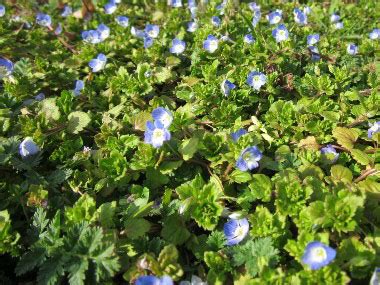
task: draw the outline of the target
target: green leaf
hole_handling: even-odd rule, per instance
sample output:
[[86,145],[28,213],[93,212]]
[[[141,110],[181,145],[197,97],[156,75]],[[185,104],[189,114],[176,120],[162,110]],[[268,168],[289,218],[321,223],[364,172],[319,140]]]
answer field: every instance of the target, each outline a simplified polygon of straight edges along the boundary
[[364,152],[358,149],[353,149],[350,151],[352,156],[356,161],[362,165],[366,166],[366,165],[370,164],[371,160],[369,156]]
[[127,236],[132,239],[135,239],[142,236],[150,230],[151,224],[146,220],[142,218],[131,218],[133,219],[129,219],[124,222],[125,231]]
[[187,229],[185,224],[181,218],[175,215],[171,215],[163,221],[163,227],[161,232],[161,236],[170,243],[174,244],[175,245],[180,245],[184,243],[188,240],[190,236],[190,232]]
[[237,183],[244,183],[250,181],[252,177],[250,173],[245,171],[241,171],[237,169],[236,168],[229,176],[229,178],[233,181]]
[[333,180],[337,181],[341,181],[347,183],[351,182],[353,178],[352,172],[347,168],[340,165],[335,165],[331,167],[331,176]]
[[77,111],[70,113],[68,116],[68,123],[67,128],[68,132],[75,134],[77,134],[83,130],[84,128],[88,126],[91,121],[91,120],[90,116],[86,113],[81,111]]
[[340,127],[336,127],[333,131],[333,135],[337,140],[338,143],[343,147],[348,149],[352,149],[354,146],[354,144],[358,138],[360,133],[359,130]]
[[270,178],[263,174],[253,174],[252,176],[252,180],[249,184],[249,189],[251,190],[253,197],[254,197],[261,200],[265,202],[269,202],[271,200],[272,192],[272,184]]
[[192,158],[198,149],[198,147],[199,139],[196,137],[192,137],[192,138],[184,140],[181,144],[179,148],[179,151],[182,155],[184,160],[186,161]]
[[39,113],[44,115],[47,121],[55,121],[59,120],[60,116],[60,114],[58,106],[56,104],[56,98],[47,98],[41,102],[41,108]]
[[95,201],[92,197],[87,194],[81,196],[77,202],[75,203],[73,207],[70,207],[66,208],[65,215],[68,224],[72,225],[83,221],[88,221],[92,220],[96,210],[96,206]]

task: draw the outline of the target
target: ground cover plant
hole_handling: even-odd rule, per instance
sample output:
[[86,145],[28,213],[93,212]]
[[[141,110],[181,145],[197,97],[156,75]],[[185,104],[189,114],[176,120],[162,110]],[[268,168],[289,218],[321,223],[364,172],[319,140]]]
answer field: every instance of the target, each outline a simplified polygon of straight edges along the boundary
[[369,284],[378,284],[380,259],[380,94],[379,89],[380,5],[378,1],[304,1],[300,3],[291,1],[173,1],[134,0],[32,1],[3,1],[0,10],[0,284]]

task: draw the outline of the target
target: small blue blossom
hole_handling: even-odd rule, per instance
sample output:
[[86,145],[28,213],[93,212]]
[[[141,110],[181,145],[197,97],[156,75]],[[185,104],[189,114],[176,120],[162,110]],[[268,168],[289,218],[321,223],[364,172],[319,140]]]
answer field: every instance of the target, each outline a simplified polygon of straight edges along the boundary
[[62,25],[63,24],[59,23],[56,28],[54,32],[55,35],[60,35],[62,32]]
[[174,284],[170,276],[164,276],[160,278],[152,275],[144,275],[146,276],[141,276],[136,279],[135,284],[136,285],[172,285]]
[[317,270],[327,265],[333,261],[335,259],[336,255],[336,250],[328,246],[323,243],[316,241],[312,241],[314,242],[311,242],[306,246],[302,260],[303,263],[308,265],[312,270]]
[[116,17],[116,22],[121,26],[125,28],[129,26],[129,18],[125,16],[120,16]]
[[219,41],[218,40],[215,36],[211,35],[208,35],[207,39],[205,40],[203,44],[203,48],[210,53],[214,53],[217,50]]
[[146,130],[144,134],[144,142],[152,145],[153,147],[158,148],[162,146],[165,141],[169,141],[171,139],[171,135],[169,131],[164,126],[160,121],[156,121],[152,122],[153,121],[148,121],[146,124]]
[[158,107],[152,111],[152,116],[154,120],[159,122],[164,128],[168,128],[171,124],[173,120],[173,116],[172,116],[171,112],[162,107]]
[[247,79],[247,84],[254,88],[256,90],[260,90],[261,86],[265,85],[267,79],[266,75],[260,72],[256,71],[253,71],[249,73]]
[[36,143],[34,142],[32,138],[28,137],[27,137],[20,143],[19,148],[19,153],[23,159],[29,156],[37,154],[39,151],[40,150]]
[[41,13],[38,13],[36,17],[36,21],[40,26],[49,27],[51,26],[51,17],[49,15]]
[[132,35],[142,39],[145,37],[146,37],[146,35],[144,31],[136,28],[133,25],[131,28],[131,33]]
[[177,55],[183,53],[186,47],[186,43],[183,41],[179,39],[175,38],[172,42],[172,46],[170,48],[170,52]]
[[240,129],[236,131],[231,133],[231,136],[234,142],[237,142],[240,137],[248,133],[247,130],[246,130],[242,128],[240,128]]
[[380,39],[380,30],[379,28],[375,28],[371,33],[370,31],[369,38],[373,40],[378,39]]
[[171,0],[170,2],[170,6],[174,7],[175,8],[183,7],[182,6],[182,0]]
[[144,48],[146,48],[146,49],[151,47],[153,45],[154,41],[154,39],[148,36],[145,36],[144,39]]
[[80,80],[76,80],[75,85],[75,87],[73,91],[75,96],[77,96],[81,95],[81,91],[83,90],[85,85],[84,82],[85,81]]
[[248,219],[245,218],[241,219],[232,219],[225,223],[223,228],[224,234],[226,238],[226,244],[229,246],[235,245],[241,242],[247,235],[249,231],[249,224]]
[[198,26],[198,24],[194,21],[190,21],[192,22],[188,22],[187,27],[187,31],[190,32],[195,32],[197,30]]
[[6,9],[4,5],[0,5],[0,17],[3,17],[5,15]]
[[191,17],[194,21],[197,15],[198,9],[196,6],[191,6],[193,7],[189,7],[189,10],[191,14]]
[[306,25],[307,23],[307,15],[299,9],[297,7],[296,10],[295,8],[293,12],[294,16],[294,19],[296,23],[302,25]]
[[38,94],[34,97],[36,101],[41,101],[45,99],[45,94],[41,92],[41,93]]
[[242,151],[236,163],[237,168],[243,171],[253,170],[259,166],[259,162],[262,158],[262,153],[258,148],[257,146],[251,146],[253,147],[248,147]]
[[99,43],[101,42],[100,33],[96,30],[89,30],[87,31],[83,31],[81,35],[82,35],[83,42],[84,41],[88,43],[94,44]]
[[278,24],[282,19],[282,13],[279,11],[274,11],[267,15],[267,18],[269,22],[271,25]]
[[116,3],[111,1],[112,2],[107,2],[109,3],[105,4],[104,8],[105,14],[112,14],[116,11],[117,7]]
[[339,30],[339,29],[343,29],[343,25],[344,27],[343,22],[336,22],[335,24],[335,28]]
[[256,11],[260,11],[261,8],[259,4],[258,6],[256,2],[251,2],[247,4],[249,5],[248,6],[250,10],[254,12]]
[[310,46],[316,44],[318,41],[319,43],[320,38],[319,34],[310,34],[312,35],[308,35],[307,38],[307,45]]
[[380,284],[380,269],[379,267],[375,267],[375,269],[371,278],[369,285],[376,285]]
[[335,23],[339,21],[340,20],[340,16],[339,15],[334,13],[334,15],[333,13],[330,17],[330,21],[333,23]]
[[351,43],[347,45],[347,53],[351,55],[356,55],[358,52],[358,47],[354,44]]
[[149,37],[155,39],[153,38],[157,38],[159,33],[160,29],[158,25],[148,24],[145,28],[145,32]]
[[255,42],[255,39],[252,34],[248,34],[244,36],[244,42],[247,44],[251,44]]
[[227,96],[230,94],[230,91],[236,88],[235,84],[234,84],[228,80],[223,80],[222,84],[221,85],[221,89],[224,95]]
[[97,58],[93,59],[89,62],[89,65],[92,70],[92,72],[98,72],[104,68],[106,64],[107,60],[106,56],[104,54],[100,53],[101,54],[98,54]]
[[330,144],[325,147],[321,148],[320,153],[327,157],[329,156],[332,157],[331,161],[334,162],[336,162],[339,157],[339,153],[337,153],[334,147]]
[[215,16],[214,15],[211,19],[211,22],[213,26],[218,27],[221,25],[221,19],[219,17]]
[[277,42],[281,42],[287,40],[289,36],[289,33],[285,25],[284,24],[280,24],[279,26],[272,31],[272,34],[276,41]]
[[374,124],[370,124],[370,128],[368,130],[368,138],[371,139],[372,139],[373,135],[380,132],[380,121],[375,122]]
[[311,8],[309,6],[305,6],[303,9],[303,12],[307,15],[311,13]]
[[103,41],[107,38],[109,37],[110,33],[110,28],[104,24],[100,24],[97,28],[97,30],[100,36],[99,37],[101,41]]
[[252,19],[252,23],[253,27],[256,27],[259,22],[261,18],[261,12],[260,10],[256,10],[255,12],[254,10],[254,14]]
[[197,5],[195,0],[188,0],[188,6],[189,8],[194,7],[198,6]]
[[312,60],[315,61],[319,60],[320,58],[320,56],[318,48],[315,46],[309,46],[308,48],[310,51],[312,56]]
[[0,58],[0,79],[2,79],[11,75],[13,71],[14,67],[13,63],[9,60],[4,58]]
[[65,5],[63,10],[61,14],[62,17],[67,17],[72,14],[73,10],[72,12],[72,8],[68,5]]

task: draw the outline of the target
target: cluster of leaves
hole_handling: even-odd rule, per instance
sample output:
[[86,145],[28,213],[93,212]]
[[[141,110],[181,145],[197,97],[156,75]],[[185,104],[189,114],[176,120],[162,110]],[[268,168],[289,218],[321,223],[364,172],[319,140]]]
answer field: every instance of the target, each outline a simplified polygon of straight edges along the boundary
[[[168,7],[165,1],[130,0],[118,5],[117,14],[129,16],[131,26],[142,28],[149,22],[160,26],[159,39],[148,49],[126,29],[116,23],[113,15],[105,15],[102,8],[107,1],[92,1],[95,12],[91,13],[81,1],[16,1],[7,1],[7,14],[0,19],[0,56],[11,59],[15,64],[13,75],[0,83],[0,254],[1,260],[0,278],[17,282],[37,281],[41,284],[120,284],[146,274],[167,275],[176,281],[187,280],[194,274],[213,284],[343,284],[350,281],[365,284],[380,261],[380,135],[367,136],[368,123],[379,121],[380,95],[380,41],[369,40],[368,35],[380,17],[379,1],[371,0],[359,4],[329,3],[310,3],[309,25],[301,27],[294,23],[291,15],[298,2],[258,1],[264,16],[274,9],[282,9],[291,36],[288,41],[277,44],[271,34],[272,26],[263,18],[255,28],[250,24],[252,13],[245,1],[227,1],[221,26],[216,29],[210,21],[221,1],[211,1],[198,7],[198,29],[193,33],[186,32],[186,23],[191,19],[189,9]],[[173,138],[157,149],[144,142],[144,130],[153,109],[160,106],[170,110],[174,117],[170,129]],[[313,272],[301,260],[306,245],[316,239],[337,249],[337,259],[328,266]],[[232,213],[247,217],[251,226],[248,237],[237,246],[226,246],[222,226]],[[256,144],[264,154],[254,172],[242,172],[234,166],[242,150]],[[106,41],[93,45],[83,42],[80,33],[95,28],[101,23],[107,24],[112,32]],[[58,36],[34,23],[36,10],[51,14],[54,24],[62,21],[64,33]],[[32,137],[41,150],[37,155],[22,160],[18,152],[19,143],[26,137]],[[260,91],[255,91],[245,83],[250,70],[259,70],[267,74],[267,82]],[[317,32],[322,36],[318,45],[322,60],[312,61],[306,45],[306,35]],[[210,55],[201,45],[209,33],[218,36],[228,35],[232,40],[219,43],[218,50]],[[108,60],[105,69],[98,73],[91,73],[87,63],[99,53],[107,54]],[[169,46],[176,36],[186,41],[186,52],[177,56],[170,55]],[[320,154],[320,148],[332,143],[339,153],[339,159],[333,162]],[[71,2],[77,17],[60,18],[62,2]],[[337,10],[344,22],[344,30],[335,30],[328,17]],[[233,81],[237,87],[226,97],[219,86],[225,78]],[[85,89],[76,97],[72,91],[76,79],[85,80]],[[244,127],[249,132],[237,141],[232,141],[230,133]],[[347,55],[346,46],[350,41],[359,45],[357,56]],[[245,44],[242,37],[250,32],[257,39],[252,45]],[[47,96],[41,101],[33,99],[41,91]],[[87,19],[81,18],[81,8]]]

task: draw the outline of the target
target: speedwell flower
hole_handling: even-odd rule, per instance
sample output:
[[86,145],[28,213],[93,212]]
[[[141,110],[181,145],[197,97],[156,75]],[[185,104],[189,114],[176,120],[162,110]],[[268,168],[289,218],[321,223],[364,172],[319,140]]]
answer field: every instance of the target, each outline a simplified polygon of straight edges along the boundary
[[247,130],[246,130],[242,128],[240,128],[240,129],[236,131],[231,133],[231,136],[234,142],[237,142],[240,137],[248,133]]
[[100,24],[97,28],[97,31],[99,34],[100,41],[104,41],[105,39],[109,37],[110,33],[110,28],[104,24]]
[[34,97],[36,101],[41,101],[45,99],[45,94],[41,92],[41,93],[38,94]]
[[211,19],[211,22],[213,26],[218,27],[219,27],[221,23],[221,19],[219,17],[215,16],[214,15]]
[[36,143],[34,142],[32,138],[28,137],[27,137],[20,143],[19,148],[19,153],[23,159],[29,156],[37,154],[39,151],[40,150]]
[[129,23],[129,18],[125,16],[119,16],[117,17],[116,18],[116,22],[121,26],[125,28],[128,27]]
[[194,21],[190,21],[192,22],[188,22],[187,25],[187,31],[190,32],[195,32],[197,30],[198,26],[198,24]]
[[309,46],[308,49],[310,50],[313,62],[314,61],[316,61],[320,59],[320,56],[318,48],[315,46]]
[[319,43],[320,38],[319,34],[311,34],[307,36],[307,45],[310,46],[316,44],[318,41]]
[[45,27],[50,27],[51,25],[51,17],[49,15],[41,13],[38,13],[36,17],[36,20],[37,24],[38,24]]
[[104,54],[100,53],[101,54],[98,54],[97,58],[93,59],[89,62],[89,65],[92,70],[92,72],[97,72],[101,70],[105,67],[107,60],[106,56]]
[[280,24],[277,28],[275,28],[272,32],[273,37],[276,39],[276,42],[281,42],[287,40],[289,36],[289,33],[285,25],[284,24]]
[[81,80],[76,80],[75,85],[75,89],[73,91],[75,96],[77,96],[81,95],[81,92],[84,88],[84,82]]
[[59,23],[56,28],[54,32],[55,35],[60,35],[62,32],[62,25],[63,24]]
[[82,37],[83,41],[89,43],[93,44],[100,43],[101,41],[100,37],[100,33],[96,30],[89,30],[87,31],[83,31],[81,35],[82,35]]
[[259,165],[258,161],[259,162],[262,158],[262,153],[258,148],[257,146],[251,146],[253,147],[248,147],[242,151],[237,161],[236,160],[236,165],[241,171],[245,171],[254,169],[258,167]]
[[351,43],[347,45],[347,53],[351,55],[356,55],[358,52],[358,47],[354,44]]
[[234,84],[228,80],[223,80],[222,84],[221,85],[221,89],[225,96],[228,96],[229,95],[231,90],[236,88],[235,84]]
[[225,223],[223,228],[225,237],[226,237],[227,242],[225,243],[230,246],[235,245],[239,243],[245,238],[248,233],[249,229],[249,224],[248,219],[244,218],[242,219],[232,219]]
[[0,79],[7,77],[12,74],[14,67],[13,63],[9,60],[4,58],[0,58]]
[[304,12],[297,8],[295,8],[293,12],[294,16],[294,19],[296,23],[302,25],[306,25],[307,23],[307,16]]
[[144,31],[136,28],[133,25],[131,28],[131,34],[136,37],[139,38],[144,38],[146,35]]
[[0,5],[0,17],[2,17],[6,14],[5,13],[6,10],[4,5]]
[[190,281],[184,280],[186,281],[182,281],[178,284],[181,285],[207,285],[207,281],[201,281],[203,280],[199,277],[195,275],[192,275],[191,279]]
[[337,30],[342,29],[343,29],[343,25],[344,27],[343,22],[338,22],[336,23],[335,24],[335,29],[339,29]]
[[72,9],[69,5],[65,5],[62,13],[61,14],[62,17],[67,17],[72,14]]
[[378,39],[380,39],[380,30],[379,28],[375,28],[371,33],[370,31],[369,38],[373,40]]
[[182,0],[171,0],[170,2],[170,6],[174,7],[175,8],[183,7],[182,6]]
[[380,121],[375,122],[374,124],[370,124],[370,128],[368,130],[368,138],[372,139],[373,135],[380,132]]
[[141,276],[136,279],[135,285],[172,285],[174,284],[170,276],[164,276],[160,278],[152,275],[143,275],[145,276]]
[[254,12],[255,11],[261,10],[259,9],[261,8],[259,4],[258,6],[256,2],[251,2],[247,4],[249,5],[248,6],[250,10]]
[[309,6],[305,6],[303,9],[303,12],[307,15],[311,13],[311,8]]
[[157,38],[159,33],[160,29],[158,25],[148,24],[145,28],[145,32],[149,37],[155,39],[153,38]]
[[171,124],[173,120],[173,116],[171,112],[162,107],[158,107],[152,111],[152,116],[154,120],[160,122],[163,126],[164,128],[168,128]]
[[323,243],[317,241],[313,241],[308,244],[305,249],[304,254],[302,258],[303,263],[307,264],[312,270],[317,270],[327,265],[333,261],[335,259],[336,255],[336,250],[328,246]]
[[107,4],[105,4],[104,8],[105,14],[112,14],[116,11],[117,7],[116,3],[112,1],[108,2]]
[[183,53],[185,49],[186,45],[187,44],[183,41],[179,39],[175,38],[172,42],[172,47],[170,48],[170,52],[177,55]]
[[249,73],[247,79],[247,84],[254,88],[256,90],[258,90],[266,83],[267,79],[266,75],[260,72],[256,71],[253,71]]
[[321,148],[320,152],[325,156],[328,158],[331,157],[331,162],[336,162],[339,156],[339,153],[337,153],[334,147],[330,144],[325,147]]
[[148,36],[145,36],[144,39],[144,48],[146,48],[146,49],[152,46],[154,42],[154,39]]
[[339,15],[334,13],[334,15],[333,13],[330,17],[330,21],[333,23],[335,23],[339,21],[340,20],[340,16]]
[[248,44],[251,44],[255,42],[255,39],[252,34],[248,34],[244,36],[244,42]]
[[269,22],[271,25],[276,24],[277,24],[281,21],[282,17],[282,13],[280,11],[276,10],[277,11],[272,12],[267,15],[267,18]]
[[254,14],[252,19],[252,23],[253,27],[256,27],[259,22],[261,18],[261,12],[260,10],[256,10],[255,12],[254,10]]
[[218,47],[218,40],[215,36],[211,35],[209,35],[206,40],[205,40],[203,44],[203,48],[210,53],[212,53],[216,51]]
[[151,144],[153,147],[158,148],[162,146],[164,142],[170,140],[171,136],[170,132],[167,130],[161,122],[157,120],[153,122],[149,121],[146,124],[146,130],[144,135],[144,139],[145,143]]

